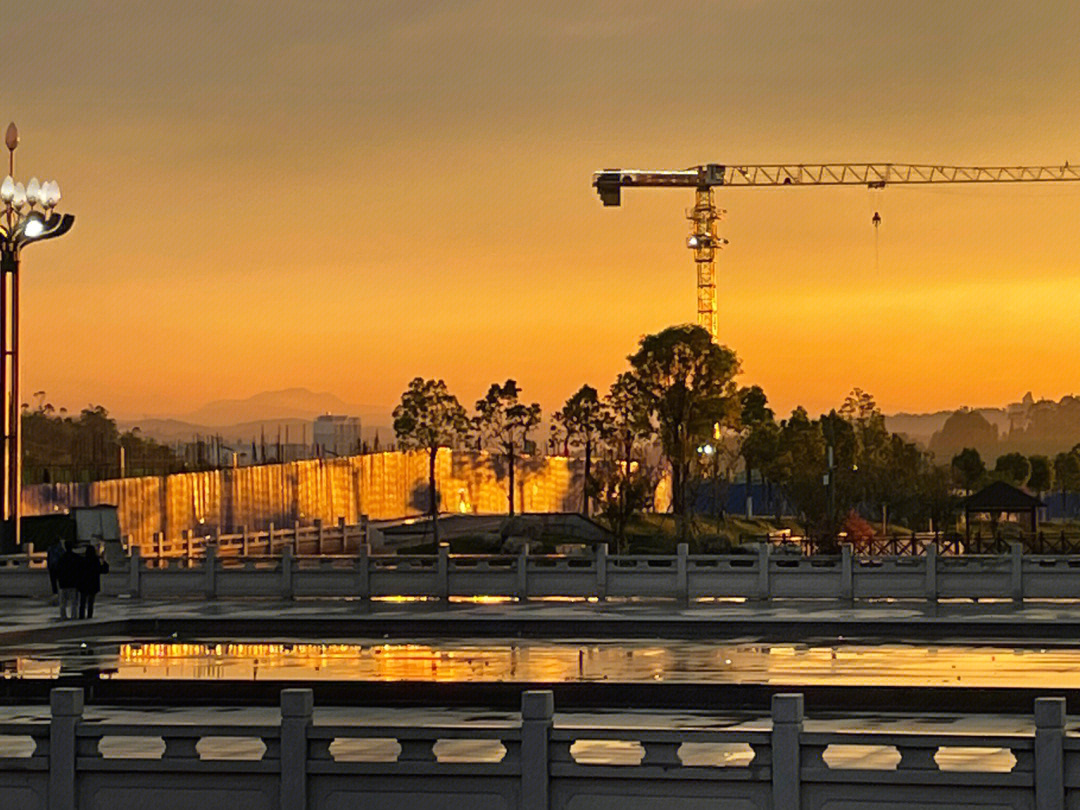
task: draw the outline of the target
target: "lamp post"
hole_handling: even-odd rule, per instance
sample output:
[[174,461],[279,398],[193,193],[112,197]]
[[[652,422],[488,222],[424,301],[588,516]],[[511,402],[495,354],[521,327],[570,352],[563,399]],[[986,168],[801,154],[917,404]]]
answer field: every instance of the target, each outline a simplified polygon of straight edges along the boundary
[[61,197],[56,181],[41,183],[33,176],[25,186],[14,179],[14,154],[19,142],[19,132],[12,122],[5,133],[5,144],[9,152],[9,173],[0,184],[0,404],[3,445],[0,461],[0,496],[4,534],[17,547],[21,545],[21,411],[19,385],[19,269],[21,251],[29,244],[60,236],[69,231],[74,221],[73,215],[55,213],[54,209]]

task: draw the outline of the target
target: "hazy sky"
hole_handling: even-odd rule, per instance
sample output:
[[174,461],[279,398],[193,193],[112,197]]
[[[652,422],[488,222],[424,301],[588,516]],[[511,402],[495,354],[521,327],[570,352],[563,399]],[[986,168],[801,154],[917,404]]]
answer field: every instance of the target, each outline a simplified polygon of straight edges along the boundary
[[[73,409],[97,402],[122,415],[181,413],[210,400],[294,385],[332,392],[353,403],[391,404],[414,375],[442,376],[470,406],[491,382],[512,376],[548,409],[586,382],[605,389],[643,334],[695,318],[694,270],[685,242],[690,191],[629,190],[620,209],[603,209],[589,184],[591,171],[607,166],[681,168],[700,163],[863,161],[1006,164],[1080,163],[1079,3],[1062,0],[622,2],[164,2],[72,0],[6,4],[0,21],[1,119],[16,119],[22,133],[16,174],[58,179],[77,225],[64,239],[27,250],[23,264],[24,388]],[[934,409],[1080,392],[1080,183],[1073,185],[859,189],[736,189],[719,194],[728,246],[719,262],[721,338],[743,358],[743,382],[762,384],[778,409],[831,407],[856,385],[872,392],[887,411]],[[875,209],[883,215],[877,266],[870,218]]]

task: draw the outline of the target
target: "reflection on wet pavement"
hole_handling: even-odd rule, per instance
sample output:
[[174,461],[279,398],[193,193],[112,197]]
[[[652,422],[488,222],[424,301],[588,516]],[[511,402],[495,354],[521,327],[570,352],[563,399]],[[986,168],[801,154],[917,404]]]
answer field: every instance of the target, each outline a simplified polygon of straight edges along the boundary
[[1060,688],[1080,688],[1080,649],[961,645],[875,644],[775,644],[756,642],[724,643],[666,640],[571,642],[515,639],[436,639],[402,643],[368,640],[315,643],[296,641],[243,642],[213,641],[132,641],[117,639],[26,645],[0,653],[0,672],[8,678],[55,678],[62,672],[99,672],[101,677],[126,679],[373,680],[566,682],[571,681],[752,683],[788,685],[1010,686]]

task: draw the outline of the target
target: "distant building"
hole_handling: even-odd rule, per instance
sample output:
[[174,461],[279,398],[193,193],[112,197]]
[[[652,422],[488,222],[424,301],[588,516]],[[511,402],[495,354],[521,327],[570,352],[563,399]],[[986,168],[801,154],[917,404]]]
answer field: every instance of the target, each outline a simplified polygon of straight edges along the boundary
[[313,442],[317,455],[322,456],[339,457],[357,454],[360,450],[361,425],[359,417],[355,417],[325,414],[315,419],[313,429]]

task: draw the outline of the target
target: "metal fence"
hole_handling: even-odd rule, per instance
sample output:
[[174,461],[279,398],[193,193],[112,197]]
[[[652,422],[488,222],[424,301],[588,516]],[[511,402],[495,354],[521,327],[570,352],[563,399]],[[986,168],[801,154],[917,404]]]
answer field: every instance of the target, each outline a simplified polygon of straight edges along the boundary
[[939,555],[952,555],[972,554],[979,555],[1008,553],[1013,543],[1018,543],[1030,554],[1080,555],[1080,535],[1069,534],[1064,531],[1054,532],[1019,533],[1007,536],[1001,533],[985,535],[977,531],[969,535],[953,532],[931,532],[880,534],[858,539],[830,534],[818,535],[806,535],[774,534],[744,537],[743,541],[763,542],[782,547],[789,547],[805,555],[812,555],[836,553],[842,544],[850,544],[858,555],[917,556],[924,554],[928,547],[933,546]]
[[82,690],[62,687],[51,691],[51,714],[47,719],[0,722],[0,805],[21,810],[93,810],[122,807],[314,810],[385,807],[404,802],[413,810],[457,807],[535,810],[735,807],[750,810],[797,810],[804,807],[958,808],[975,807],[1060,810],[1080,803],[1080,738],[1065,732],[1065,699],[1050,697],[1034,701],[1034,732],[997,734],[968,730],[950,734],[889,730],[807,730],[802,694],[774,695],[770,720],[754,731],[743,727],[685,728],[651,725],[639,714],[617,727],[565,717],[556,722],[551,691],[524,691],[520,716],[497,716],[480,724],[371,725],[361,710],[338,710],[315,721],[311,689],[281,691],[280,715],[260,724],[219,717],[185,723],[84,721]]

